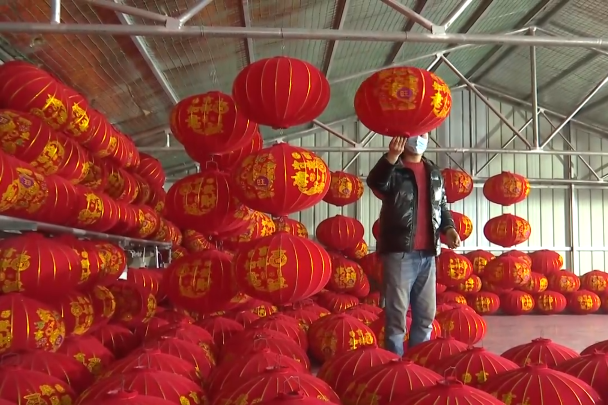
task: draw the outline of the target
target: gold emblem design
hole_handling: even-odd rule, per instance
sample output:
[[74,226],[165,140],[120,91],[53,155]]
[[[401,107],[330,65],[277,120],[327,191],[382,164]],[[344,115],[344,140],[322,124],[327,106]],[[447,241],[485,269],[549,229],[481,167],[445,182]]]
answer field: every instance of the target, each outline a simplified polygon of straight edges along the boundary
[[288,258],[285,250],[278,249],[270,251],[268,247],[259,247],[261,248],[251,250],[248,254],[247,259],[246,266],[249,270],[248,275],[249,284],[256,290],[264,292],[274,292],[288,287],[286,280],[282,274],[282,267],[288,264]]
[[86,207],[78,212],[78,221],[80,225],[90,225],[95,223],[100,220],[103,214],[104,210],[104,206],[103,201],[98,195],[91,193],[85,193]]
[[191,102],[187,109],[187,114],[186,123],[187,127],[197,134],[207,136],[220,134],[224,129],[224,115],[230,111],[230,104],[222,97],[204,96],[206,97],[195,97]]
[[46,104],[41,109],[37,108],[32,108],[29,112],[33,115],[43,120],[51,127],[56,130],[58,130],[65,125],[68,119],[68,114],[67,109],[63,102],[55,97],[55,95],[47,94]]
[[386,110],[408,111],[417,108],[417,99],[419,92],[419,80],[410,69],[405,69],[393,70],[395,69],[384,72],[380,72],[379,77],[381,84],[375,92],[375,96],[378,98],[381,109]]
[[348,199],[351,195],[353,190],[353,185],[351,181],[347,177],[341,176],[331,176],[331,183],[330,187],[337,192],[337,197],[342,198]]
[[208,294],[212,284],[211,276],[212,270],[212,262],[209,260],[204,261],[198,260],[193,261],[182,265],[177,269],[176,274],[179,278],[179,289],[181,294],[185,297],[194,299],[202,297]]
[[77,138],[81,136],[89,129],[90,119],[86,110],[84,109],[76,102],[71,105],[72,119],[66,131],[72,135]]
[[182,197],[182,206],[187,214],[195,216],[202,216],[207,214],[216,208],[217,200],[217,186],[214,178],[199,177],[192,181],[181,184],[178,190],[178,194]]
[[358,277],[358,273],[356,269],[352,266],[346,265],[348,266],[336,266],[334,273],[334,281],[339,287],[344,289],[353,288],[357,281]]
[[29,269],[32,264],[31,257],[25,249],[19,253],[13,248],[8,248],[0,252],[0,265],[2,269],[0,273],[0,284],[3,293],[18,292],[24,291],[20,273]]
[[433,89],[435,92],[431,98],[431,105],[433,108],[433,112],[436,117],[441,118],[446,118],[450,112],[451,108],[451,95],[450,90],[443,80],[433,73],[429,73],[433,81]]
[[302,194],[309,196],[320,194],[325,190],[328,178],[328,169],[325,163],[319,158],[308,152],[303,151],[302,153],[294,152],[290,155],[294,160],[291,167],[294,169],[294,175],[291,176],[293,183]]

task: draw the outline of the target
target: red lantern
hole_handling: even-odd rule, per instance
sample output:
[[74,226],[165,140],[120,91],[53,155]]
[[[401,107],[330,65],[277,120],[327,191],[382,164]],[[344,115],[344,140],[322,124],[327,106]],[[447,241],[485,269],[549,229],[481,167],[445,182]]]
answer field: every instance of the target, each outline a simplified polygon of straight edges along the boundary
[[176,324],[170,324],[162,326],[151,332],[148,337],[148,341],[165,338],[174,337],[198,345],[209,358],[214,358],[214,355],[217,351],[212,335],[202,327],[185,322],[181,322]]
[[472,264],[466,257],[451,250],[445,249],[441,253],[437,258],[436,264],[437,272],[437,282],[438,282],[447,286],[456,286],[470,277],[473,271]]
[[[284,232],[279,232],[273,235],[252,241],[246,248],[236,254],[233,259],[233,270],[237,284],[243,292],[255,298],[269,301],[276,304],[285,304],[307,298],[319,292],[327,283],[331,275],[331,259],[328,253],[318,244],[310,240],[294,236]],[[302,260],[308,262],[306,266],[302,266]]]
[[531,232],[530,224],[524,219],[511,214],[503,214],[501,215],[490,219],[484,226],[483,232],[489,242],[504,247],[511,247],[525,242],[529,239]]
[[584,349],[581,353],[581,356],[583,356],[591,354],[598,352],[607,353],[608,351],[608,340],[604,340],[593,344]]
[[272,314],[277,312],[278,308],[271,303],[258,299],[254,299],[247,295],[243,294],[243,297],[237,298],[235,296],[237,306],[241,306],[243,310],[247,309],[261,317],[265,317]]
[[78,187],[75,205],[75,209],[76,213],[69,224],[78,228],[83,228],[98,232],[107,232],[116,226],[120,219],[120,215],[119,208],[116,203],[108,196],[104,194],[87,190],[87,189]]
[[127,328],[118,324],[106,324],[94,330],[91,335],[101,342],[116,358],[121,358],[125,356],[139,345],[139,340],[137,336]]
[[105,158],[115,155],[119,147],[118,138],[115,131],[107,121],[104,115],[91,108],[88,109],[89,121],[89,126],[86,132],[83,136],[82,145],[92,152],[99,158]]
[[598,270],[593,270],[581,276],[581,288],[588,290],[597,294],[602,294],[606,291],[608,284],[608,275],[606,272]]
[[274,219],[276,230],[276,232],[283,231],[295,236],[306,238],[309,236],[308,231],[304,225],[300,222],[296,220],[289,218],[285,217],[281,217],[277,219]]
[[327,287],[333,291],[344,293],[350,293],[355,290],[362,283],[365,276],[361,267],[355,262],[347,259],[339,254],[332,254],[330,256],[332,260],[332,274],[329,280]]
[[368,254],[361,259],[359,263],[363,271],[367,276],[370,279],[378,285],[382,285],[383,273],[383,266],[382,262],[376,252]]
[[207,374],[204,374],[190,363],[177,357],[164,353],[157,349],[143,349],[111,364],[100,377],[100,379],[106,378],[115,375],[125,374],[136,369],[147,369],[157,371],[162,371],[184,377],[196,382],[200,382],[202,378],[207,378],[209,370],[206,370]]
[[341,294],[328,292],[329,293],[319,296],[319,301],[323,308],[327,308],[331,312],[335,314],[341,313],[354,306],[359,304],[358,298],[351,295],[345,294]]
[[239,200],[252,209],[269,213],[274,216],[285,216],[289,214],[307,209],[322,200],[328,192],[330,184],[330,173],[326,163],[313,153],[301,148],[289,145],[285,143],[280,143],[261,150],[246,157],[235,167],[233,174],[233,180],[236,187],[235,191]]
[[364,405],[369,404],[370,398],[374,398],[374,402],[379,405],[386,405],[399,398],[409,395],[417,390],[425,390],[433,386],[439,382],[442,377],[438,374],[431,370],[420,366],[408,360],[394,359],[385,364],[378,365],[362,373],[353,379],[345,390],[342,397],[345,403],[356,405]]
[[559,271],[552,272],[546,277],[548,278],[549,288],[551,290],[562,293],[569,293],[574,292],[579,290],[581,283],[581,279],[572,272],[567,270],[561,270]]
[[183,239],[182,244],[190,253],[199,252],[207,250],[215,249],[215,245],[211,243],[207,237],[196,231],[189,229],[183,230]]
[[114,361],[114,357],[111,352],[107,349],[95,338],[89,335],[67,338],[58,351],[58,352],[74,358],[85,366],[92,374],[97,375],[107,366]]
[[423,366],[435,364],[440,361],[440,360],[461,352],[467,349],[468,345],[449,337],[438,337],[434,340],[431,340],[417,345],[409,349],[405,354],[405,358],[412,360],[416,364]]
[[398,355],[380,348],[369,346],[364,346],[355,350],[346,352],[332,358],[324,363],[317,373],[317,377],[329,384],[340,397],[343,398],[347,388],[351,382],[357,379],[361,375],[378,366],[386,364],[393,360],[398,360]]
[[437,304],[451,304],[468,305],[465,296],[460,293],[453,291],[445,291],[445,292],[437,295],[436,298]]
[[108,163],[107,165],[108,171],[108,182],[104,191],[111,197],[118,201],[122,201],[126,203],[133,203],[139,194],[138,183],[134,176],[129,173],[125,170]]
[[489,201],[504,206],[509,206],[521,202],[526,199],[530,191],[530,185],[527,179],[523,176],[513,173],[503,171],[502,173],[491,177],[486,180],[483,187],[483,194]]
[[[236,322],[244,327],[248,327],[252,323],[261,318],[257,315],[249,311],[230,311],[223,316],[228,319],[232,320]],[[284,315],[288,315],[285,312]]]
[[118,246],[109,242],[101,241],[96,241],[95,244],[102,258],[103,268],[105,273],[101,283],[105,285],[110,284],[120,277],[123,273],[126,267],[127,263],[126,255],[124,250]]
[[368,246],[364,239],[361,239],[354,248],[348,249],[344,251],[343,252],[345,256],[353,260],[359,260],[366,256],[368,253]]
[[334,250],[341,251],[354,248],[363,237],[365,232],[363,225],[356,219],[340,215],[328,218],[322,221],[317,225],[316,232],[317,240],[324,245]]
[[220,154],[237,150],[250,142],[257,131],[257,125],[244,116],[240,109],[229,95],[216,91],[212,91],[204,94],[199,94],[183,99],[172,109],[170,117],[170,124],[173,135],[188,149],[203,150],[210,154]]
[[521,284],[518,288],[527,293],[536,294],[540,293],[544,291],[548,288],[548,280],[542,273],[530,272],[530,278],[527,283]]
[[170,405],[175,403],[158,397],[144,395],[140,395],[137,391],[131,390],[118,390],[111,391],[93,400],[89,401],[80,402],[79,405]]
[[211,370],[216,363],[214,354],[209,350],[201,350],[201,346],[194,343],[182,340],[178,338],[162,336],[156,340],[150,340],[143,345],[143,348],[147,348],[156,349],[163,353],[176,357],[188,362],[196,367],[200,370]]
[[233,196],[233,191],[230,185],[228,174],[215,170],[208,170],[184,177],[172,185],[167,194],[166,201],[166,211],[168,219],[175,223],[180,228],[193,228],[208,235],[216,235],[246,223],[248,217],[240,204]]
[[245,116],[261,125],[265,125],[277,129],[284,129],[307,123],[318,117],[325,109],[329,102],[330,94],[330,86],[324,75],[313,65],[302,60],[281,56],[258,60],[244,68],[235,78],[232,90],[232,96],[239,109]]
[[[371,327],[371,324],[379,319],[379,315],[367,310],[362,307],[363,303],[347,309],[344,313],[354,317],[366,325]],[[383,310],[380,310],[380,313],[383,314]],[[378,338],[380,337],[375,333]]]
[[88,332],[93,325],[94,321],[94,308],[92,303],[87,295],[75,291],[65,294],[62,298],[51,300],[55,302],[53,306],[60,314],[64,322],[67,336],[74,335],[82,335]]
[[511,256],[502,256],[502,255],[490,261],[487,265],[484,271],[484,279],[493,285],[502,288],[514,288],[524,285],[530,280],[531,276],[530,268],[525,262],[518,258]]
[[[385,316],[384,312],[378,316],[378,319],[369,325],[370,329],[373,331],[376,338],[377,345],[382,348],[386,348],[385,343],[386,339],[385,334]],[[408,312],[406,319],[406,332],[403,339],[403,348],[404,352],[408,350],[410,333],[408,332],[410,331],[412,322],[411,313]]]
[[487,331],[487,325],[484,319],[476,313],[469,310],[464,310],[456,307],[455,309],[437,314],[436,318],[440,325],[444,336],[452,337],[461,342],[472,345],[478,342],[484,338]]
[[476,250],[466,253],[464,256],[468,258],[472,264],[473,269],[473,273],[481,277],[483,274],[486,266],[488,262],[496,257],[491,253],[483,250]]
[[497,375],[488,379],[486,383],[479,388],[504,402],[510,401],[514,398],[524,398],[531,404],[570,404],[591,405],[603,402],[595,390],[586,383],[565,373],[548,368],[544,363],[539,365],[528,365],[524,367]]
[[145,323],[149,321],[154,315],[156,307],[156,297],[144,288],[126,280],[118,280],[108,287],[116,302],[116,309],[113,317],[116,321],[121,322],[129,326],[137,325],[141,322]]
[[[473,225],[471,219],[465,215],[454,211],[450,211],[455,225],[455,229],[459,236],[462,242],[469,238],[472,233],[473,229]],[[440,234],[440,239],[442,243],[447,244],[447,240],[444,234]]]
[[308,331],[311,324],[322,317],[330,314],[330,312],[326,310],[322,309],[324,311],[321,313],[313,311],[313,306],[309,307],[297,308],[289,310],[283,311],[282,314],[292,317],[298,321],[300,326],[304,331]]
[[322,200],[330,204],[340,207],[351,204],[357,201],[362,197],[364,190],[364,186],[361,180],[355,175],[341,171],[334,172],[331,172],[331,181],[328,193],[326,195]]
[[453,203],[462,200],[471,194],[473,190],[473,181],[471,176],[466,172],[449,168],[441,170],[442,175],[444,179],[446,199],[448,203]]
[[282,333],[293,340],[306,351],[308,348],[308,341],[306,333],[301,329],[298,321],[293,318],[277,313],[260,319],[252,323],[249,327],[251,329],[260,329],[273,330]]
[[253,240],[272,235],[276,230],[275,224],[271,217],[263,213],[256,211],[252,211],[251,216],[249,221],[250,223],[244,231],[238,235],[233,236],[224,241],[224,247],[233,250],[239,250]]
[[61,83],[44,71],[32,65],[17,61],[11,61],[3,64],[0,70],[0,101],[0,107],[29,113],[43,120],[51,127],[56,130],[63,129],[69,124],[68,104],[67,95]]
[[2,293],[21,292],[29,296],[46,299],[50,299],[61,296],[78,285],[82,277],[81,268],[78,255],[69,247],[64,244],[50,238],[46,238],[41,234],[32,232],[9,238],[0,241],[0,273],[1,277],[0,286]]
[[372,234],[375,239],[378,240],[380,235],[380,223],[378,218],[377,220],[375,220],[372,226]]
[[94,322],[94,326],[97,327],[104,325],[111,319],[115,312],[116,308],[116,301],[113,295],[109,289],[100,285],[95,285],[92,289],[88,296],[93,306],[93,312],[95,317]]
[[510,360],[522,367],[531,364],[543,364],[552,368],[561,363],[570,359],[578,358],[579,354],[575,351],[564,346],[553,342],[549,339],[541,338],[534,339],[529,343],[516,346],[504,352],[501,356]]
[[528,254],[531,260],[531,265],[532,271],[547,275],[554,271],[560,270],[564,264],[564,260],[562,256],[558,253],[554,251],[548,250],[539,250]]
[[196,324],[210,333],[217,348],[221,349],[225,343],[229,341],[233,336],[243,331],[244,327],[237,322],[231,319],[220,316],[214,316],[210,318],[201,320]]
[[511,291],[503,294],[500,300],[500,309],[507,315],[512,315],[514,316],[527,314],[532,312],[535,306],[535,302],[533,296],[527,292],[519,291]]
[[567,301],[566,297],[562,294],[558,292],[552,291],[545,291],[535,296],[535,306],[538,312],[545,315],[558,314],[564,311],[567,305]]
[[231,170],[242,161],[245,157],[262,149],[263,145],[263,139],[259,131],[256,131],[253,136],[252,140],[244,146],[238,149],[228,153],[213,157],[213,159],[217,164],[220,170],[227,171]]
[[587,290],[578,290],[569,294],[567,307],[573,314],[580,315],[591,314],[596,312],[600,309],[601,305],[601,300],[599,296],[595,293]]
[[608,386],[605,382],[608,377],[608,353],[596,352],[563,362],[556,366],[555,370],[568,374],[588,384],[599,393],[599,394],[605,402],[608,398]]
[[280,393],[273,399],[268,401],[264,401],[264,405],[327,405],[327,401],[323,399],[312,397],[308,397],[304,394],[297,391],[285,393]]
[[159,229],[161,225],[161,219],[157,213],[155,212],[153,208],[143,205],[141,205],[136,208],[137,217],[136,220],[136,225],[135,230],[130,233],[129,235],[136,238],[143,239],[148,239],[152,237]]
[[4,382],[0,387],[0,398],[16,404],[54,404],[58,403],[69,404],[76,400],[77,395],[69,385],[57,378],[41,372],[27,370],[16,366],[0,368],[0,379]]
[[408,137],[427,133],[435,129],[446,119],[450,112],[452,101],[450,90],[444,81],[432,72],[414,67],[405,66],[384,69],[368,77],[360,86],[356,93],[354,102],[356,114],[365,127],[379,134],[392,137]]
[[187,310],[192,310],[207,314],[224,309],[237,292],[231,272],[232,258],[224,252],[216,250],[208,250],[194,253],[172,262],[164,272],[163,282],[168,296],[173,303]]
[[153,186],[159,188],[163,188],[166,178],[165,173],[159,160],[147,154],[140,152],[140,163],[136,169],[136,172],[146,180]]
[[526,263],[527,267],[531,267],[532,263],[532,261],[528,254],[518,250],[510,250],[503,253],[498,257],[514,257],[521,260]]
[[267,348],[263,348],[253,350],[241,358],[228,362],[224,362],[213,370],[207,381],[207,385],[210,396],[216,397],[219,392],[223,391],[228,392],[236,390],[244,382],[260,375],[270,368],[280,367],[296,373],[307,374],[308,370],[303,365],[293,358],[274,352]]
[[469,306],[473,308],[477,314],[482,315],[491,315],[497,312],[500,307],[501,300],[497,294],[490,292],[484,291],[480,291],[468,295],[466,299]]
[[105,163],[100,159],[90,155],[89,168],[86,177],[78,184],[84,187],[88,188],[96,192],[103,192],[107,184],[108,178],[107,168]]
[[442,375],[448,374],[452,375],[465,384],[472,386],[478,386],[483,384],[489,377],[520,368],[513,362],[500,356],[485,350],[483,347],[471,347],[466,350],[441,360],[440,362],[431,366],[431,369]]
[[75,203],[78,199],[78,189],[68,181],[56,175],[51,175],[45,177],[45,182],[47,186],[48,196],[40,210],[32,216],[32,219],[44,222],[62,225],[69,224],[73,217],[77,215]]
[[347,351],[354,350],[362,346],[377,346],[377,342],[373,332],[370,328],[357,319],[347,314],[333,314],[321,318],[313,323],[308,330],[310,348],[312,356],[320,361],[326,361],[337,355]]
[[423,390],[419,390],[409,395],[397,399],[395,402],[401,405],[416,405],[455,404],[464,403],[474,405],[501,405],[505,403],[496,399],[489,394],[472,387],[465,385],[460,381],[454,378],[448,377],[440,382],[436,385]]
[[472,274],[469,278],[458,284],[455,288],[457,291],[463,294],[467,294],[476,293],[480,291],[482,286],[481,278],[474,274]]

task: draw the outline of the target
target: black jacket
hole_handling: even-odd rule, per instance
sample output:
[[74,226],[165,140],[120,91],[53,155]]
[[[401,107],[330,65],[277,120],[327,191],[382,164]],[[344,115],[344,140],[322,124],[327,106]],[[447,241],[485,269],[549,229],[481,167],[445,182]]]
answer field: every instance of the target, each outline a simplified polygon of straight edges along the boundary
[[[417,189],[413,172],[403,166],[400,159],[394,165],[389,162],[384,155],[376,164],[369,174],[367,181],[369,187],[379,192],[384,196],[380,216],[380,234],[376,249],[378,253],[401,252],[409,252],[413,250],[413,243],[416,230],[417,200],[418,202]],[[439,232],[445,233],[449,229],[454,227],[454,222],[448,209],[445,193],[444,180],[440,170],[432,161],[423,158],[427,173],[429,177],[430,197],[433,231],[435,237],[436,255],[440,254],[441,248],[439,237]]]

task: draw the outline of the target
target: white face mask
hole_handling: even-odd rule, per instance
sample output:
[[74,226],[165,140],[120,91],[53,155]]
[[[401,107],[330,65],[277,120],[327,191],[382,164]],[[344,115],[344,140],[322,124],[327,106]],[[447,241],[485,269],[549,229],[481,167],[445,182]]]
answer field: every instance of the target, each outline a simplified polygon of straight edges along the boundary
[[406,144],[407,149],[411,152],[417,155],[422,155],[426,150],[428,146],[428,138],[421,136],[412,136],[407,139]]

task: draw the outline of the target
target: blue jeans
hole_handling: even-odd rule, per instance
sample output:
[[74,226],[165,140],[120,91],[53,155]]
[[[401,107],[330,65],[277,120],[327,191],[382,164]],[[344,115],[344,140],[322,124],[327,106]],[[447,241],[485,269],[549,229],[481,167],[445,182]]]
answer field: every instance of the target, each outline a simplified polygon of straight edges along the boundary
[[412,322],[409,333],[409,348],[431,339],[432,325],[436,311],[436,274],[435,257],[418,251],[408,253],[404,252],[382,254],[381,258],[383,263],[383,296],[385,316],[385,348],[390,351],[400,356],[404,355],[403,342],[406,332],[406,316],[408,308],[411,304],[412,310]]

